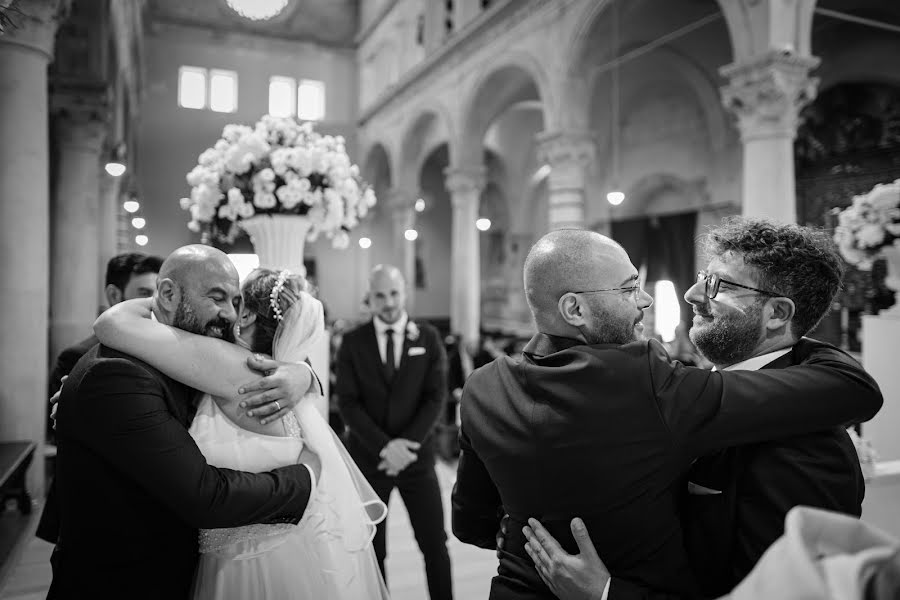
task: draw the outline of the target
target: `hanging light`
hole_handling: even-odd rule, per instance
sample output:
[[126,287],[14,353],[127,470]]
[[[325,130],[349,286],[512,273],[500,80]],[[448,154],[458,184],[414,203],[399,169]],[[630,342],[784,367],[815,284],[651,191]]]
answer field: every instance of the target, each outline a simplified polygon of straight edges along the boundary
[[119,177],[125,173],[126,169],[125,159],[127,148],[124,143],[120,143],[111,149],[108,161],[105,166],[105,170],[110,176]]
[[148,244],[149,240],[148,236],[141,234],[135,236],[135,243],[140,246],[144,246]]
[[409,241],[413,241],[417,239],[418,238],[418,234],[417,230],[413,229],[407,229],[404,233],[404,235],[405,239]]
[[134,217],[131,221],[132,226],[136,229],[143,229],[146,224],[146,220],[142,217]]
[[257,21],[267,20],[276,16],[282,12],[288,4],[288,0],[226,0],[227,5],[238,14],[243,17],[250,20]]
[[361,249],[367,249],[371,247],[372,243],[371,239],[367,237],[361,237],[358,242]]
[[140,208],[140,203],[133,199],[129,199],[124,202],[123,205],[124,210],[129,213],[133,213],[137,212]]
[[611,129],[612,147],[612,190],[607,193],[607,201],[614,206],[619,206],[625,199],[625,195],[619,188],[618,184],[620,177],[620,150],[619,146],[620,128],[620,90],[618,54],[619,50],[619,32],[618,3],[612,2],[612,34],[611,38],[612,52],[615,62],[611,74],[612,79],[611,92],[611,115],[612,125]]
[[489,230],[492,224],[490,219],[482,217],[482,218],[477,219],[475,225],[478,230],[484,232]]
[[425,201],[424,199],[420,198],[415,201],[414,207],[415,211],[420,213],[424,211],[426,206]]

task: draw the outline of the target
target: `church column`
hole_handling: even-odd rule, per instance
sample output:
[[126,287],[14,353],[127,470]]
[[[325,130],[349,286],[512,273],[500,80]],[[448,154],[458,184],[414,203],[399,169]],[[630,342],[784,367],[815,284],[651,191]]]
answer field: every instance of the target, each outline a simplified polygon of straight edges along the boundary
[[742,198],[742,214],[751,217],[763,217],[789,223],[796,222],[796,207],[794,161],[794,145],[799,111],[815,97],[818,80],[807,75],[819,61],[810,57],[786,56],[778,52],[773,52],[752,62],[730,65],[720,70],[731,82],[722,90],[725,106],[737,114],[743,149]]
[[543,132],[537,136],[539,147],[539,156],[552,168],[548,177],[549,205],[549,226],[551,230],[563,228],[583,228],[585,224],[585,190],[587,171],[594,158],[595,152],[595,144],[591,133],[559,132]]
[[415,303],[415,241],[406,240],[405,231],[415,228],[415,213],[411,194],[402,189],[394,189],[389,192],[387,201],[390,208],[393,226],[393,249],[392,253],[394,264],[402,273],[407,284],[407,307],[410,313],[413,314]]
[[54,36],[66,3],[52,0],[27,0],[17,5],[23,14],[15,14],[17,28],[7,30],[0,38],[0,153],[0,320],[3,334],[0,338],[0,440],[33,440],[39,445],[28,478],[29,491],[39,498],[43,493],[43,441],[45,437],[48,350],[46,333],[47,329],[49,262],[49,173],[47,67],[53,56]]
[[778,0],[718,0],[731,36],[734,62],[719,70],[729,83],[722,89],[723,104],[737,115],[743,146],[742,213],[747,216],[769,218],[785,222],[796,222],[796,206],[793,146],[799,112],[809,102],[815,98],[818,80],[808,75],[820,60],[810,54],[811,28],[816,0],[796,0],[788,3]]
[[452,219],[451,266],[451,329],[461,334],[466,343],[478,342],[481,318],[480,311],[481,307],[480,238],[475,223],[479,216],[480,198],[485,185],[485,168],[480,166],[472,167],[450,167],[445,170],[445,186],[451,196],[453,215]]
[[97,300],[99,305],[106,305],[105,288],[105,272],[108,261],[118,253],[118,243],[119,213],[121,209],[120,202],[121,185],[122,181],[121,177],[113,177],[103,172],[101,176],[99,203],[99,230],[98,285],[99,294]]
[[82,98],[54,98],[54,104],[61,103],[54,122],[56,135],[55,144],[58,155],[55,191],[51,200],[51,221],[50,340],[51,360],[64,348],[88,336],[97,313],[96,283],[100,279],[98,262],[100,255],[100,164],[106,127],[103,117],[104,108],[101,103],[93,103]]

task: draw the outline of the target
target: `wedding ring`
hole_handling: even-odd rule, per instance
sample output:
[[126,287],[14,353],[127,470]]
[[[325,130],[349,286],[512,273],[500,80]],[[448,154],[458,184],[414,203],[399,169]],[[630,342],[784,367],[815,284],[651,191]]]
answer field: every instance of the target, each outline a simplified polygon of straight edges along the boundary
[[277,400],[273,402],[275,405],[277,409],[277,411],[280,411],[281,409],[281,407],[278,401]]

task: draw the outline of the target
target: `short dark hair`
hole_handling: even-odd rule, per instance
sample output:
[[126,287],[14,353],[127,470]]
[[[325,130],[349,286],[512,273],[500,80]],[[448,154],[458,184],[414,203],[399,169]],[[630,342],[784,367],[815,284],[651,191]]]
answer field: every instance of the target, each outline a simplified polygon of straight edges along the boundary
[[799,338],[811,331],[827,313],[842,283],[844,264],[830,235],[821,230],[794,224],[779,224],[767,220],[741,217],[731,217],[723,220],[722,224],[710,231],[706,241],[706,250],[713,256],[733,252],[743,258],[744,262],[756,270],[760,288],[791,298],[796,306],[792,323],[792,332]]
[[142,275],[146,273],[159,273],[163,261],[161,257],[134,252],[115,255],[107,264],[105,284],[115,286],[124,293],[125,288],[132,277],[136,275]]

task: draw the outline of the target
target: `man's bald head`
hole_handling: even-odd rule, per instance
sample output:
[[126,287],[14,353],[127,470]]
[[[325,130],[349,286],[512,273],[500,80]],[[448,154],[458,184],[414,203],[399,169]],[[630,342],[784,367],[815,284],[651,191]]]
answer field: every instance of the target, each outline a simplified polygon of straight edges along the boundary
[[229,340],[233,339],[233,328],[241,301],[238,272],[226,253],[209,246],[196,244],[181,247],[169,255],[161,266],[158,278],[156,300],[158,315],[161,321],[187,331]]
[[631,265],[625,250],[615,241],[596,232],[564,229],[551,232],[543,236],[531,249],[525,261],[524,272],[524,285],[528,302],[533,312],[555,311],[557,302],[562,294],[571,291],[611,287],[609,277],[624,264]]
[[539,331],[550,334],[579,339],[592,343],[624,343],[634,338],[634,329],[642,317],[642,310],[653,301],[642,291],[617,291],[623,288],[635,289],[638,277],[637,272],[623,248],[612,239],[595,232],[580,230],[557,230],[543,236],[531,249],[525,261],[524,284],[527,300]]
[[371,312],[386,323],[393,324],[400,319],[405,309],[406,301],[406,284],[402,272],[394,266],[386,264],[379,264],[372,271],[369,278],[369,301]]

